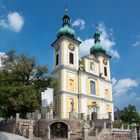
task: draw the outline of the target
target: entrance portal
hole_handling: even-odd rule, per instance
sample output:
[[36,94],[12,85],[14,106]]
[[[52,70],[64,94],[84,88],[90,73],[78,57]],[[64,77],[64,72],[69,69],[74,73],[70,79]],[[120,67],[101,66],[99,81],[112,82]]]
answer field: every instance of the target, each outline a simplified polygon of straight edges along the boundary
[[68,128],[67,124],[66,124],[63,122],[54,122],[54,123],[50,125],[50,129],[51,139],[56,138],[65,138],[63,139],[68,138]]
[[92,112],[91,117],[92,121],[93,120],[97,119],[97,112]]

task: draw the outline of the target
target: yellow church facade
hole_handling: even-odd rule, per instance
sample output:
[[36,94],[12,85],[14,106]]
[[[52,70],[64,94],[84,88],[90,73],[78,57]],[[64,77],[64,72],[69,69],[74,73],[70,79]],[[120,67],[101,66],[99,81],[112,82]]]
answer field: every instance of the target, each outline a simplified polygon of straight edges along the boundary
[[89,54],[79,59],[79,46],[81,42],[76,39],[74,30],[70,26],[70,19],[66,12],[63,18],[63,23],[61,29],[57,33],[57,39],[52,43],[53,51],[53,63],[54,63],[52,75],[58,80],[58,92],[54,96],[54,112],[61,118],[69,118],[69,112],[73,110],[77,115],[77,118],[82,112],[86,115],[90,115],[94,112],[97,112],[98,118],[102,119],[108,117],[108,112],[112,113],[112,119],[113,117],[113,111],[112,88],[112,84],[110,74],[110,58],[111,58],[100,44],[100,35],[97,30],[94,36],[94,40],[95,44],[93,46],[89,51]]

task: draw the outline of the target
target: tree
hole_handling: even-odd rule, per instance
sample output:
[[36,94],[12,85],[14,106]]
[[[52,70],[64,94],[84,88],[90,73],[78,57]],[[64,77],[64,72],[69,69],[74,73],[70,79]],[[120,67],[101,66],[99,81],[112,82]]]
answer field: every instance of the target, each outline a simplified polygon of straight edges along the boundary
[[40,108],[41,104],[41,92],[45,90],[48,86],[52,88],[57,87],[57,83],[56,79],[55,79],[49,75],[48,66],[44,65],[44,66],[40,65],[39,66],[34,58],[24,54],[18,55],[17,55],[15,50],[13,49],[6,53],[6,57],[4,57],[2,61],[3,63],[2,67],[0,71],[0,115],[3,116],[8,117],[12,115],[15,115],[16,112],[19,112],[25,114],[28,112],[36,111],[35,110]]
[[121,109],[121,113],[120,117],[123,122],[130,124],[133,122],[138,123],[140,123],[140,116],[136,109],[137,108],[133,105],[128,105],[128,107],[125,107],[122,111]]

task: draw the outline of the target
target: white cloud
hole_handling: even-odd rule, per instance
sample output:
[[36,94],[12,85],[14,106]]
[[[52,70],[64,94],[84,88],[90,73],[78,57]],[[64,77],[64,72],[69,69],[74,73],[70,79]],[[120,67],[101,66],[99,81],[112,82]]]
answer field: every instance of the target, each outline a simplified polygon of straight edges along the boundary
[[4,52],[0,52],[0,68],[2,65],[1,58],[5,57],[5,53]]
[[110,55],[115,58],[120,59],[120,56],[117,50],[113,50],[112,47],[109,51]]
[[9,25],[11,29],[12,30],[16,32],[19,32],[21,30],[24,23],[24,19],[23,18],[19,13],[15,12],[11,13],[8,14],[8,19]]
[[136,41],[136,42],[131,45],[135,47],[136,47],[140,46],[140,41]]
[[0,27],[4,28],[8,28],[8,23],[7,25],[6,20],[2,19],[1,21],[0,19]]
[[[100,37],[101,43],[106,49],[109,54],[114,58],[120,59],[120,56],[118,51],[114,49],[114,47],[116,44],[114,40],[113,39],[112,30],[110,30],[109,34],[106,29],[106,28],[103,23],[100,23],[98,28],[99,28],[100,33],[101,31],[101,35]],[[92,47],[94,44],[94,40],[93,38],[89,38],[84,40],[80,39],[80,40],[82,43],[80,45],[80,49],[79,47],[80,53],[80,57],[84,55],[88,55],[90,52],[91,45]]]
[[140,34],[136,35],[136,41],[131,45],[134,47],[139,47],[140,45]]
[[112,80],[112,86],[113,88],[116,84],[117,83],[117,79],[113,77]]
[[17,12],[10,12],[7,16],[7,18],[5,19],[1,19],[0,22],[0,27],[7,29],[11,29],[9,30],[16,32],[20,32],[24,24],[24,20],[23,16],[22,16]]
[[116,43],[113,39],[113,37],[112,33],[113,35],[112,30],[111,28],[109,32],[107,32],[107,30],[104,24],[102,23],[100,23],[99,26],[99,30],[101,33],[101,38],[100,36],[101,43],[106,49],[110,55],[114,58],[120,59],[120,56],[118,51],[114,49],[114,47],[116,44]]
[[78,37],[78,40],[82,42],[80,45],[79,49],[80,55],[81,58],[83,56],[89,54],[90,50],[91,46],[92,47],[94,43],[94,39],[93,38],[87,39],[84,40],[84,41],[79,38],[81,37]]
[[78,19],[73,22],[72,26],[76,26],[80,27],[80,31],[81,30],[85,28],[85,21],[82,19]]
[[1,3],[0,8],[5,9],[6,7],[6,5],[2,4]]
[[127,106],[129,105],[127,104],[130,104],[135,105],[138,111],[140,112],[140,98],[135,92],[131,92],[130,94],[125,93],[118,96],[117,94],[113,95],[114,103],[114,108],[116,105],[116,107],[121,109]]
[[114,77],[112,81],[113,83],[113,92],[116,94],[121,94],[128,91],[129,90],[133,88],[138,86],[138,84],[136,80],[133,80],[129,78],[123,78],[125,79],[116,80]]
[[108,50],[109,50],[114,46],[115,46],[116,43],[114,41],[112,35],[112,30],[111,30],[107,32],[107,30],[104,24],[102,23],[100,23],[98,27],[100,32],[101,32],[100,41],[101,39],[101,44]]
[[137,81],[130,78],[126,78],[118,80],[116,78],[112,78],[112,82],[113,94],[114,106],[116,106],[120,108],[122,108],[128,105],[128,104],[132,104],[135,105],[138,109],[140,106],[139,101],[140,103],[140,98],[137,94],[132,91],[131,90],[138,86],[138,82]]

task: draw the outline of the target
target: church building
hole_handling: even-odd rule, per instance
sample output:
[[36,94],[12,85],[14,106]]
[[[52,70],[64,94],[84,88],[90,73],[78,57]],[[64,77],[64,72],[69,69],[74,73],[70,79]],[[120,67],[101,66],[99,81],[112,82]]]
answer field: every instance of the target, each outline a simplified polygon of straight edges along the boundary
[[75,112],[78,119],[80,113],[85,113],[85,115],[92,115],[93,112],[96,112],[99,119],[103,119],[108,118],[108,114],[111,113],[112,115],[112,121],[113,119],[113,110],[112,89],[112,85],[110,73],[110,62],[111,56],[107,54],[105,47],[101,45],[100,40],[100,33],[98,28],[94,34],[94,45],[90,48],[89,53],[81,58],[79,58],[79,53],[80,41],[76,39],[75,31],[71,28],[70,23],[70,18],[68,14],[66,9],[63,19],[62,27],[58,31],[56,35],[56,40],[52,43],[52,47],[54,51],[53,56],[53,64],[54,62],[52,74],[58,81],[58,91],[54,95],[54,111],[56,115],[61,118],[69,118],[69,112]]

